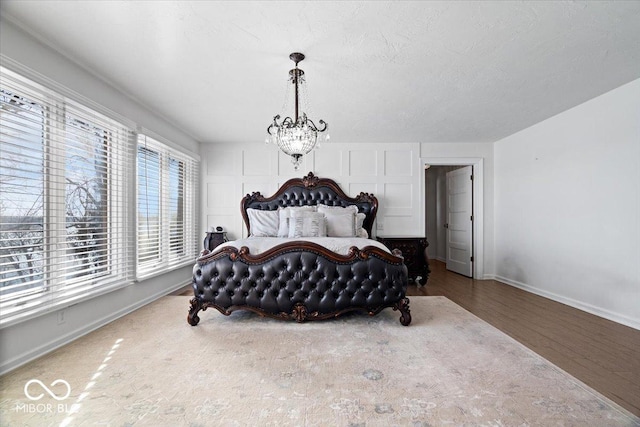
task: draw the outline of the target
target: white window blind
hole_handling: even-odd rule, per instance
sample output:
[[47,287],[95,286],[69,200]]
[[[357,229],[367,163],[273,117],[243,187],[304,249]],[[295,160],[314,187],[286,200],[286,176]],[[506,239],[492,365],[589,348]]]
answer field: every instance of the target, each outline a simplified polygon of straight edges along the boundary
[[8,322],[37,311],[41,312],[113,289],[132,282],[134,241],[128,236],[127,201],[133,199],[133,188],[129,188],[127,178],[134,165],[134,133],[124,125],[1,67],[0,69],[0,322]]
[[140,278],[166,271],[177,266],[192,263],[196,257],[198,252],[196,213],[196,200],[198,177],[198,164],[197,160],[166,145],[148,136],[138,134],[137,171],[138,206],[137,213],[137,277]]

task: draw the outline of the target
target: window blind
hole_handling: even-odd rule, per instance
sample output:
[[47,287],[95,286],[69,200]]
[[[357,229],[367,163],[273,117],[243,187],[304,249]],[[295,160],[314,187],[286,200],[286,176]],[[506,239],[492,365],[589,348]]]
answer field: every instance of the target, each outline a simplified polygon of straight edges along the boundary
[[127,184],[127,178],[134,165],[134,133],[124,125],[0,66],[0,323],[8,322],[37,311],[45,311],[57,306],[95,295],[132,282],[134,241],[128,236],[127,201],[133,198],[133,191]]
[[198,253],[196,212],[197,208],[196,196],[199,172],[197,160],[188,155],[177,151],[157,140],[143,134],[138,134],[137,169],[137,243],[137,277],[140,278],[166,271],[177,266],[192,263]]

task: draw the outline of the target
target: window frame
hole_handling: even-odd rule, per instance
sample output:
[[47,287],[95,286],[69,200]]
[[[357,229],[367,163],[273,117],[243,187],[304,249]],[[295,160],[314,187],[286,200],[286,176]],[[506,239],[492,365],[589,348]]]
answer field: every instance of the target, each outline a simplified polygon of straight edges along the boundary
[[[157,135],[151,136],[149,131],[138,133],[137,138],[136,161],[136,246],[135,253],[136,277],[138,281],[159,275],[180,267],[193,264],[198,255],[197,220],[198,211],[197,196],[199,189],[199,159],[183,152],[172,148],[166,140],[162,140]],[[140,228],[141,221],[140,206],[140,183],[141,172],[139,154],[141,149],[156,153],[159,157],[159,179],[157,185],[159,197],[159,257],[140,263],[141,247]],[[169,164],[172,159],[184,164],[183,193],[182,250],[183,254],[179,256],[172,256],[171,239],[171,219],[169,213],[170,168]]]

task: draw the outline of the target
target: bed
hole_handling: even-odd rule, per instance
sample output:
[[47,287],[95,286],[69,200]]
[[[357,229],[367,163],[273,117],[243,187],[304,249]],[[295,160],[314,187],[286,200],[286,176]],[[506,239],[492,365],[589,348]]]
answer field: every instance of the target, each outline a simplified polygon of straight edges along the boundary
[[212,307],[226,316],[237,310],[248,310],[267,317],[300,322],[333,318],[352,312],[363,312],[373,316],[388,307],[400,312],[400,323],[406,327],[412,321],[406,291],[408,279],[406,266],[399,250],[391,251],[379,242],[370,238],[378,206],[377,197],[363,192],[354,198],[348,197],[334,180],[319,178],[310,172],[306,177],[287,180],[273,196],[265,197],[258,192],[246,195],[241,202],[241,213],[250,237],[224,243],[210,252],[206,247],[194,265],[192,285],[194,292],[188,315],[188,323],[194,327],[200,320],[198,313]]

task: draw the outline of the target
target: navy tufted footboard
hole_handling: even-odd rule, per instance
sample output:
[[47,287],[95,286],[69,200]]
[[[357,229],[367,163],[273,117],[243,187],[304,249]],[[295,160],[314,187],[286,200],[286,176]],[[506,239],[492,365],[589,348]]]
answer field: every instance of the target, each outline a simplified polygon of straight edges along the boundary
[[361,311],[373,315],[390,306],[401,313],[400,322],[406,326],[411,322],[409,301],[406,297],[407,279],[407,269],[399,253],[391,254],[371,245],[360,250],[353,246],[348,255],[338,255],[321,246],[308,242],[297,241],[283,244],[257,256],[251,255],[246,247],[239,249],[228,247],[205,255],[198,259],[193,271],[193,284],[194,294],[188,316],[188,322],[193,326],[199,322],[198,312],[212,306],[227,316],[235,310],[249,310],[264,316],[282,319],[293,319],[299,322],[335,317],[350,311]]

